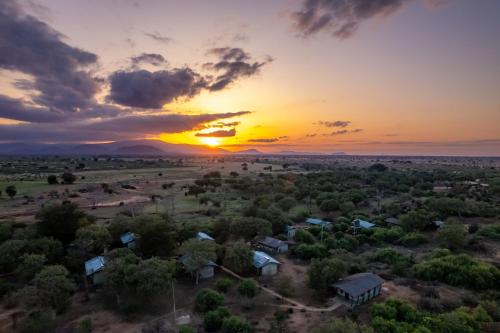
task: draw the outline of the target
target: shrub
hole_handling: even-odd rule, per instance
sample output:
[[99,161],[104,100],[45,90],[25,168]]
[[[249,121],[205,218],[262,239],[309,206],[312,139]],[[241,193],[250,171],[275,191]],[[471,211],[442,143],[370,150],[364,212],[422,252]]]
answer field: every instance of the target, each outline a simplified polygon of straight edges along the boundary
[[482,229],[477,232],[477,235],[495,240],[500,240],[500,224],[494,224],[496,225],[491,225],[483,227]]
[[254,279],[249,278],[243,280],[238,287],[238,291],[241,295],[246,297],[248,298],[252,298],[256,295],[258,291],[258,287]]
[[217,309],[210,311],[207,312],[204,317],[204,327],[206,331],[211,332],[219,330],[222,326],[224,318],[231,316],[229,310],[225,307],[218,307]]
[[447,254],[441,250],[430,255],[422,262],[413,267],[414,274],[419,278],[425,280],[438,280],[454,286],[459,286],[479,290],[484,290],[494,288],[500,283],[500,270],[491,264],[479,261],[465,254],[455,255],[449,253]]
[[227,278],[219,278],[215,283],[215,288],[219,291],[225,293],[230,289],[233,284],[233,282],[231,279]]
[[317,243],[315,244],[300,244],[295,250],[295,254],[301,259],[305,260],[309,260],[315,258],[322,258],[326,257],[328,253],[327,249],[324,245]]
[[312,244],[316,242],[315,238],[314,237],[311,233],[306,230],[298,229],[300,230],[296,230],[296,232],[294,238],[295,241],[301,243]]
[[405,235],[399,239],[399,242],[404,246],[409,247],[413,247],[426,243],[427,241],[426,237],[422,234],[417,232],[412,232]]
[[390,248],[385,248],[377,251],[370,259],[373,261],[377,261],[385,263],[392,266],[393,270],[400,271],[403,269],[410,267],[412,263],[412,261],[409,257],[405,256],[394,250]]
[[204,313],[208,311],[213,310],[222,305],[224,301],[224,296],[216,291],[208,288],[204,288],[199,291],[196,296],[195,303],[195,310]]
[[249,324],[246,319],[243,318],[238,316],[231,316],[229,317],[228,317],[223,320],[223,325],[222,325],[224,333],[248,333],[252,330]]

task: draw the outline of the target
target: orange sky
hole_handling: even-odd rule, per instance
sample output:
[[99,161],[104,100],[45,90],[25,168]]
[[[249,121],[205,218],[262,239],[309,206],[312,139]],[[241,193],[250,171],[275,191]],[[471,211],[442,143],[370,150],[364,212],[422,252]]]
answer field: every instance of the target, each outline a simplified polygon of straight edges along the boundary
[[[22,9],[64,35],[62,42],[94,54],[98,59],[88,70],[105,81],[92,99],[98,103],[146,117],[150,114],[181,115],[222,114],[251,110],[245,115],[214,120],[188,130],[138,131],[134,138],[152,138],[174,143],[206,144],[234,151],[253,148],[268,152],[283,150],[372,154],[500,155],[500,39],[499,2],[490,0],[475,2],[458,0],[442,6],[429,6],[418,0],[368,15],[368,19],[355,18],[358,30],[340,39],[334,25],[312,32],[297,29],[296,15],[306,3],[299,0],[250,3],[235,1],[125,1],[119,5],[106,1],[76,1],[38,0],[38,7],[23,5]],[[186,67],[211,80],[215,72],[208,72],[206,64],[217,60],[210,50],[221,47],[242,49],[247,54],[244,63],[263,63],[258,71],[238,76],[223,89],[217,90],[206,87],[187,97],[182,95],[151,111],[130,109],[131,105],[110,97],[115,88],[111,81],[112,73],[140,71],[130,65],[130,58],[144,53],[159,54],[167,60],[160,66],[144,64],[140,69],[154,73]],[[15,85],[21,79],[34,82],[38,79],[31,69],[9,67],[0,63],[0,93],[12,99],[20,98],[31,105],[38,92],[26,91],[25,85]],[[0,105],[0,141],[12,141],[20,121],[14,116],[4,117]],[[230,131],[231,137],[207,137],[202,134],[213,131]],[[32,124],[33,132],[40,128],[47,132],[48,124]],[[336,20],[354,20],[332,12]],[[34,139],[56,141],[45,134]],[[79,121],[92,123],[102,119],[98,117]],[[221,123],[239,123],[224,127],[216,126]],[[121,139],[117,133],[108,140]],[[123,138],[131,139],[129,131]],[[96,141],[107,140],[100,136]]]

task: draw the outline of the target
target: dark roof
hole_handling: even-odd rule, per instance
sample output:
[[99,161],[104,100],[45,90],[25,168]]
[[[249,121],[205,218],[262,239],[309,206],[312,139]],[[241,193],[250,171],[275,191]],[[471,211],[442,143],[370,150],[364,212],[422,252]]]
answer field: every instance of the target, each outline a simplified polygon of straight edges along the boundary
[[285,244],[286,243],[276,238],[268,237],[266,235],[266,237],[258,241],[258,243],[262,245],[270,248],[277,249]]
[[400,223],[399,219],[393,217],[389,217],[385,219],[385,222],[389,224],[392,224],[399,225]]
[[347,277],[331,286],[342,290],[352,296],[357,297],[381,284],[385,281],[377,275],[372,273],[359,273]]

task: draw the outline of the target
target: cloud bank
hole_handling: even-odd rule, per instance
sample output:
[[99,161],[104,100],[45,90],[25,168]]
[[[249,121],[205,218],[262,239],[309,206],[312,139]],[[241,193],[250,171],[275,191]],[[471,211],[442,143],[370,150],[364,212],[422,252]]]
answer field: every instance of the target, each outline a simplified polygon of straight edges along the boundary
[[327,32],[338,38],[343,39],[351,37],[358,29],[363,22],[377,17],[385,17],[399,10],[406,4],[415,0],[312,0],[304,0],[302,3],[302,8],[292,14],[293,24],[301,36],[306,37],[322,32]]
[[[143,53],[131,58],[132,69],[114,71],[105,79],[96,74],[99,68],[98,55],[68,44],[62,34],[37,18],[25,13],[20,5],[14,0],[2,0],[0,4],[0,69],[22,74],[29,79],[18,79],[13,83],[17,89],[24,92],[23,98],[14,98],[0,93],[0,118],[22,122],[0,125],[0,141],[78,142],[83,141],[101,141],[140,138],[165,133],[175,133],[207,128],[209,123],[245,115],[250,111],[190,115],[172,114],[167,110],[162,109],[164,105],[177,99],[194,97],[203,90],[221,90],[237,79],[255,74],[264,63],[251,62],[251,56],[241,49],[228,48],[211,52],[219,58],[212,68],[220,73],[216,78],[200,73],[189,67],[166,69],[155,71],[142,70],[141,65],[156,66],[165,66],[169,63],[162,55],[155,53]],[[149,37],[161,42],[167,42],[167,38],[153,32]],[[109,85],[109,93],[104,103],[97,99]],[[219,128],[236,126],[237,122],[218,122]],[[234,130],[222,131],[229,135]],[[221,79],[227,82],[221,85]]]

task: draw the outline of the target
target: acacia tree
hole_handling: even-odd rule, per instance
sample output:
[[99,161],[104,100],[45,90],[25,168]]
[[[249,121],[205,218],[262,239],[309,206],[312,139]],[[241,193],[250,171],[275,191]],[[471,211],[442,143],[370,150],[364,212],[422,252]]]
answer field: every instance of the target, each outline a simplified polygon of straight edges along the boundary
[[244,273],[250,271],[253,263],[253,256],[251,248],[246,244],[241,242],[237,242],[231,246],[226,249],[224,260],[224,265],[237,273]]
[[10,185],[5,188],[6,195],[7,194],[11,199],[17,194],[17,190],[15,186],[16,185]]
[[103,252],[106,247],[111,243],[111,235],[107,228],[101,225],[93,224],[81,228],[77,230],[76,235],[76,242],[81,245],[86,247],[87,251],[97,255]]
[[319,291],[322,292],[326,291],[329,285],[335,282],[345,274],[347,269],[346,264],[342,260],[334,258],[329,259],[325,259],[321,260],[313,259],[311,263],[310,267],[308,271],[309,283],[310,287]]
[[84,212],[80,210],[75,203],[67,203],[56,204],[42,208],[36,215],[36,217],[39,221],[38,225],[40,234],[50,237],[53,237],[59,240],[64,244],[68,244],[75,239],[76,232],[81,223],[85,222],[87,216]]
[[196,278],[196,285],[199,281],[199,270],[203,267],[210,261],[215,261],[217,257],[216,252],[216,244],[212,241],[203,241],[196,239],[191,239],[185,242],[184,242],[180,249],[180,253],[182,253],[186,258],[184,262],[187,270],[191,272],[195,272]]
[[21,290],[21,296],[28,304],[41,307],[50,308],[54,310],[62,310],[66,306],[71,295],[75,290],[75,284],[69,278],[69,272],[64,266],[58,265],[54,265],[50,266],[47,266],[38,273],[32,281],[32,285]]

